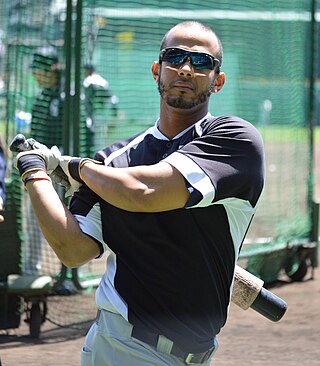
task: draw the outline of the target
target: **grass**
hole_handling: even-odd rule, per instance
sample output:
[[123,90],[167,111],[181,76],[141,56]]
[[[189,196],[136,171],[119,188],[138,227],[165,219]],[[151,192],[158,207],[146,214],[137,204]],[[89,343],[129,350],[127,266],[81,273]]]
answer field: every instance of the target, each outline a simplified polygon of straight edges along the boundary
[[[295,127],[288,125],[280,126],[282,125],[272,125],[267,127],[259,128],[263,138],[268,142],[279,142],[283,143],[288,142],[309,142],[309,132],[308,128],[304,127]],[[320,143],[320,126],[317,126],[314,130],[314,143]]]

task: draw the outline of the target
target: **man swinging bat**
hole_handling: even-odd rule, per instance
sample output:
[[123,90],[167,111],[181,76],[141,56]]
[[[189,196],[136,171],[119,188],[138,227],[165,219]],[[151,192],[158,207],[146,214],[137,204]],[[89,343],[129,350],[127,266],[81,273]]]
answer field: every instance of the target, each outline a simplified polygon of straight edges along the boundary
[[[162,41],[158,60],[152,64],[152,74],[160,92],[160,114],[154,126],[137,135],[99,151],[94,160],[63,156],[55,149],[41,148],[17,155],[17,167],[31,199],[41,228],[48,242],[62,262],[68,267],[76,267],[102,255],[108,249],[107,267],[96,293],[98,316],[88,333],[82,352],[82,366],[127,365],[209,365],[218,346],[217,336],[226,321],[239,251],[254,214],[264,183],[264,156],[263,145],[259,132],[248,122],[235,116],[212,116],[208,111],[210,97],[221,90],[225,81],[225,74],[221,71],[223,51],[220,39],[214,31],[201,22],[188,21],[178,24],[167,32]],[[66,186],[68,194],[73,194],[69,209],[64,206],[55,191],[47,172]],[[133,72],[140,67],[138,63],[131,68]]]

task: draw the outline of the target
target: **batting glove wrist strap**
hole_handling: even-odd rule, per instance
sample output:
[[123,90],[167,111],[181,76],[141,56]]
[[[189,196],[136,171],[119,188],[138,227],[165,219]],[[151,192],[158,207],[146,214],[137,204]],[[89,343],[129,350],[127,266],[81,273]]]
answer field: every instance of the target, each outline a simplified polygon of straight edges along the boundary
[[85,163],[91,162],[97,164],[102,164],[104,163],[88,158],[74,158],[69,161],[69,165],[68,166],[69,172],[72,178],[81,183],[84,184],[84,182],[81,177],[81,169]]
[[19,157],[17,161],[17,168],[19,171],[21,177],[23,177],[26,173],[37,170],[41,170],[46,171],[46,163],[44,159],[39,155],[33,154],[27,154]]
[[70,160],[68,165],[68,169],[71,177],[78,182],[82,183],[82,184],[84,183],[80,176],[80,167],[81,161],[84,159],[80,158],[74,158]]

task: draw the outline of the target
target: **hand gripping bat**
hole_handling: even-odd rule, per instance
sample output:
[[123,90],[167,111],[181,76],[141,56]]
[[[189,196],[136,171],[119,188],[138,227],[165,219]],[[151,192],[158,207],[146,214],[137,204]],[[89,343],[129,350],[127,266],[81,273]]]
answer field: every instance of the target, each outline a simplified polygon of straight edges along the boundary
[[[13,139],[9,146],[9,149],[13,152],[22,152],[39,149],[47,149],[49,148],[45,145],[40,143],[34,139],[32,138],[26,139],[24,135],[22,134],[17,134]],[[60,181],[61,181],[60,185],[66,188],[68,188],[69,181],[67,175],[65,174],[60,166],[58,166],[52,174],[52,176],[55,176],[60,177]]]
[[13,152],[21,152],[33,150],[38,149],[47,149],[49,148],[45,145],[41,144],[34,139],[32,138],[26,139],[24,135],[22,134],[17,134],[13,139],[10,145],[9,144],[9,149]]
[[[244,310],[251,308],[270,320],[275,321],[279,321],[284,315],[287,309],[287,305],[285,301],[268,290],[263,287],[264,282],[260,279],[244,269],[236,265],[234,277],[234,283],[231,301],[240,307]],[[28,151],[35,149],[47,148],[46,146],[41,144],[32,138],[26,139],[24,135],[18,134],[13,139],[9,147],[11,151],[16,152]]]

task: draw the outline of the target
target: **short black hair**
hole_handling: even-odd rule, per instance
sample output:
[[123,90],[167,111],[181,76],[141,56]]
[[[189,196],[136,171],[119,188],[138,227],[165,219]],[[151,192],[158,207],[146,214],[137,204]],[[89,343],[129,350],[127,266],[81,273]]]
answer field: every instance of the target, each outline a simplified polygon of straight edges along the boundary
[[190,27],[196,25],[203,29],[204,30],[211,33],[216,37],[218,44],[219,48],[217,54],[213,56],[215,56],[219,59],[220,63],[220,65],[222,64],[223,52],[222,42],[221,42],[220,38],[217,34],[211,27],[206,24],[202,22],[191,20],[187,20],[177,24],[168,30],[168,31],[164,36],[161,42],[160,47],[160,51],[165,48],[166,48],[166,46],[168,35],[173,28],[177,26],[186,27]]

